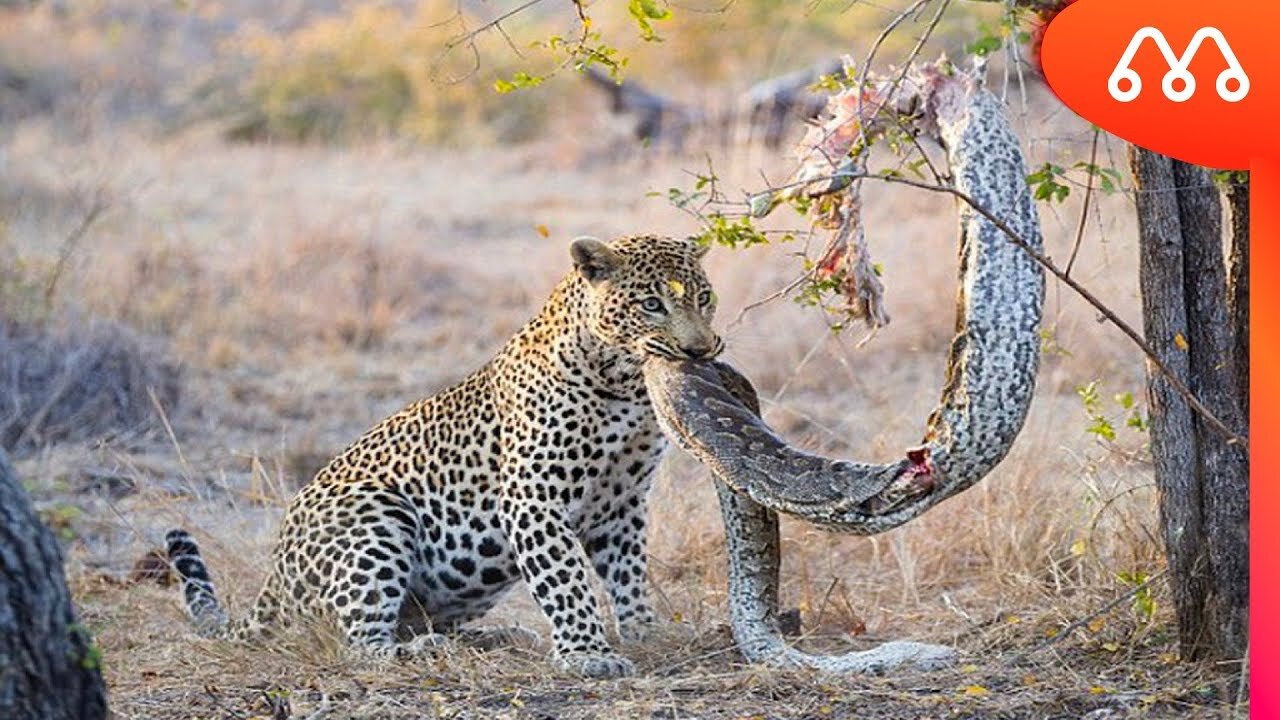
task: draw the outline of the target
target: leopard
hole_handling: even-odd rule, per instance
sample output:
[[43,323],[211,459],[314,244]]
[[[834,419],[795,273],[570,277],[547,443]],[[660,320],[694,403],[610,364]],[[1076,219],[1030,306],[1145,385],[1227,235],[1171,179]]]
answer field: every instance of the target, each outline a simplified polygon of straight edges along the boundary
[[192,533],[178,528],[166,534],[167,555],[180,581],[186,613],[201,636],[258,642],[301,618],[327,618],[355,653],[383,660],[423,656],[454,637],[518,638],[531,632],[520,628],[462,628],[485,614],[521,580],[551,626],[549,662],[563,671],[590,679],[632,675],[635,665],[611,644],[590,575],[593,570],[613,606],[613,629],[623,642],[643,641],[658,621],[648,599],[646,527],[648,495],[667,442],[658,424],[641,372],[646,358],[692,359],[717,357],[725,345],[712,326],[718,300],[701,265],[708,246],[694,238],[634,234],[607,241],[582,236],[569,244],[572,267],[537,313],[488,362],[451,387],[410,404],[373,426],[320,470],[289,502],[281,523],[268,575],[246,616],[232,619],[219,600],[208,568]]

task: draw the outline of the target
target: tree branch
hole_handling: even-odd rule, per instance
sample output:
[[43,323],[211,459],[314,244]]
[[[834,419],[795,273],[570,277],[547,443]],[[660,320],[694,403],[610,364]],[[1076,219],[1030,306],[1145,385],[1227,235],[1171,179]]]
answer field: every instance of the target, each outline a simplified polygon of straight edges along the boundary
[[1068,260],[1063,274],[1070,275],[1082,244],[1088,217],[1096,169],[1097,153],[1101,129],[1095,126],[1092,142],[1089,164],[1089,174],[1075,240]]
[[952,195],[966,204],[1003,232],[1011,241],[1029,255],[1039,264],[1074,291],[1137,345],[1173,388],[1188,404],[1191,408],[1231,443],[1248,450],[1248,439],[1236,433],[1202,403],[1192,392],[1165,364],[1141,335],[1087,289],[1054,264],[1048,257],[1034,249],[1005,222],[969,195],[953,187],[928,183],[904,177],[874,174],[860,171],[833,174],[827,178],[811,178],[770,189],[770,194],[823,181],[869,179],[906,185],[920,189]]

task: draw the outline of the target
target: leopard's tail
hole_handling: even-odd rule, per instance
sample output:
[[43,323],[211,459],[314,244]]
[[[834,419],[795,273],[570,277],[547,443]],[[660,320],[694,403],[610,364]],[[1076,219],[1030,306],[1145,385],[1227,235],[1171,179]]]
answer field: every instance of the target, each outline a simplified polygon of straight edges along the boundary
[[223,634],[228,626],[228,617],[218,600],[206,565],[195,540],[189,533],[181,529],[173,529],[166,534],[166,547],[168,559],[180,578],[186,609],[196,627],[198,633],[204,636],[215,636]]

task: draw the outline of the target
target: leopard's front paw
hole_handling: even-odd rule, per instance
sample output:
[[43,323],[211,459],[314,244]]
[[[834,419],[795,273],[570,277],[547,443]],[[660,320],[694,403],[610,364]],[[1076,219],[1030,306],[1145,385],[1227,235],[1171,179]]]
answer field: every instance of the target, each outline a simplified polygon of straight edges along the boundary
[[634,666],[629,659],[613,653],[572,652],[563,654],[554,653],[552,657],[553,664],[560,669],[586,678],[612,678],[625,677],[634,674]]
[[430,656],[449,643],[445,635],[430,633],[416,636],[409,641],[358,645],[352,647],[351,651],[358,659],[382,663]]
[[491,650],[504,647],[515,647],[527,649],[533,649],[541,643],[541,636],[537,633],[521,626],[514,626],[485,626],[460,629],[457,634],[460,639],[473,647],[483,650]]

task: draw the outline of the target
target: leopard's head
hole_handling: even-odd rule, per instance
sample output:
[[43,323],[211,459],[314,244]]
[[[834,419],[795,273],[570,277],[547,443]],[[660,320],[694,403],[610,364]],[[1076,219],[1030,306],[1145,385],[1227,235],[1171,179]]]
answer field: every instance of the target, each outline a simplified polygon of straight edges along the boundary
[[571,245],[571,253],[576,269],[586,287],[585,322],[591,333],[600,340],[610,345],[627,348],[640,357],[652,355],[673,359],[715,357],[723,348],[723,342],[710,326],[716,307],[716,297],[701,266],[707,247],[693,240],[652,236],[635,236],[622,238],[606,243],[593,238],[580,238]]

